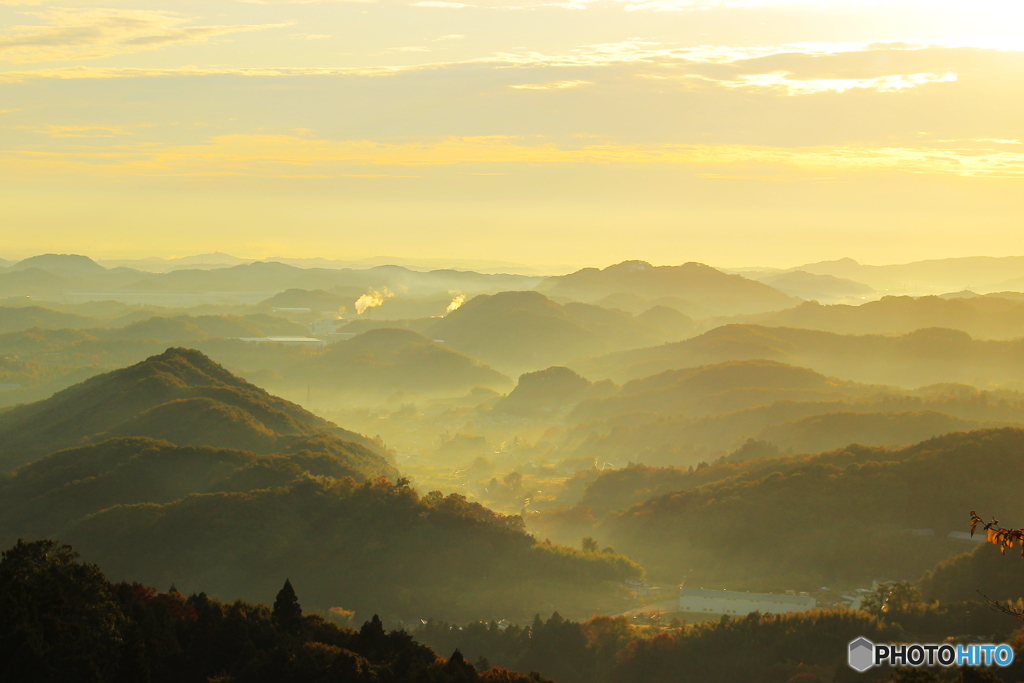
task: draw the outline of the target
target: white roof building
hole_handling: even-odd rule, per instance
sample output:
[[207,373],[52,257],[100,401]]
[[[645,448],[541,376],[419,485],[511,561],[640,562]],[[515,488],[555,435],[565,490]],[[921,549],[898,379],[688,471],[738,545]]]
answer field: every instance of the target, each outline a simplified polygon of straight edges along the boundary
[[815,609],[816,600],[805,593],[798,595],[784,595],[768,593],[756,593],[701,589],[681,589],[679,596],[679,610],[686,612],[744,616],[756,611],[775,614]]
[[265,337],[243,338],[240,337],[239,340],[252,343],[272,343],[288,345],[322,346],[327,343],[321,339],[306,337]]

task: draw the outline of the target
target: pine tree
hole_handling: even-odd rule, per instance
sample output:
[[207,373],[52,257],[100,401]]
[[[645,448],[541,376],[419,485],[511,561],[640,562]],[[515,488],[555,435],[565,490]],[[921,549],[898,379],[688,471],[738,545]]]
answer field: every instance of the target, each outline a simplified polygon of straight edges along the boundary
[[443,667],[443,671],[455,682],[460,683],[470,683],[478,680],[477,670],[470,663],[466,661],[460,650],[456,649],[452,655]]
[[273,607],[272,618],[274,623],[280,628],[291,631],[299,630],[302,624],[302,610],[291,584],[287,578],[284,585],[277,595]]

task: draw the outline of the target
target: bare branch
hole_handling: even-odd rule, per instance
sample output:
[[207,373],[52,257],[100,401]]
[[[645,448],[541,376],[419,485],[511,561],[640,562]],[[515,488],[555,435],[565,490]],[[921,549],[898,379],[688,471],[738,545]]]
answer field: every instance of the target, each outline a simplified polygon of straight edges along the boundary
[[1012,616],[1018,620],[1024,620],[1024,610],[1010,606],[1010,604],[1003,604],[996,600],[991,599],[979,591],[978,594],[982,596],[991,609]]

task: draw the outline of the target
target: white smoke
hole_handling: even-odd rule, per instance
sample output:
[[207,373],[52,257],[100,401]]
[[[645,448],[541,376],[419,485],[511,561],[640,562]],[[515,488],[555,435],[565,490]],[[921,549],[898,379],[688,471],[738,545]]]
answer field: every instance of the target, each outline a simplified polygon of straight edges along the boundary
[[465,295],[459,293],[449,304],[446,310],[446,314],[450,313],[458,309],[462,306],[466,299]]
[[367,294],[362,295],[355,301],[354,306],[358,315],[362,315],[368,309],[382,306],[386,300],[394,296],[386,287],[381,291],[374,290]]

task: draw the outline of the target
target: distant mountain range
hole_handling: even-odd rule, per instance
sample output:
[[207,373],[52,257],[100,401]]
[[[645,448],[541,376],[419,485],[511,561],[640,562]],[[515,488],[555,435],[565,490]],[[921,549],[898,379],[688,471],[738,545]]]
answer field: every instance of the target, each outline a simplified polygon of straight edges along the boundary
[[[360,269],[318,266],[302,267],[274,261],[211,263],[204,257],[163,272],[148,272],[123,266],[108,269],[84,256],[49,254],[34,257],[0,269],[0,296],[56,297],[71,291],[90,299],[101,295],[117,300],[161,302],[160,293],[194,293],[187,306],[206,302],[210,294],[247,292],[267,299],[287,290],[321,290],[340,299],[324,310],[337,311],[344,302],[369,293],[380,299],[374,307],[395,296],[396,300],[449,294],[466,296],[538,289],[561,302],[600,302],[606,306],[621,302],[627,311],[640,307],[644,310],[661,305],[701,317],[777,310],[795,305],[799,300],[761,283],[695,263],[669,267],[655,267],[643,262],[625,262],[600,270],[588,268],[567,275],[546,278],[532,275],[494,274],[447,269],[423,272],[396,265],[383,265]],[[367,309],[349,305],[361,314]],[[394,305],[387,306],[403,317]],[[196,298],[206,293],[207,299]]]
[[796,272],[832,277],[863,284],[882,294],[907,294],[915,296],[969,290],[980,293],[1007,291],[1019,291],[1024,284],[1024,256],[994,257],[979,256],[928,260],[880,266],[865,265],[849,258],[806,264],[790,269],[773,269],[739,268],[726,270],[771,283],[771,279]]
[[729,275],[703,264],[689,263],[679,266],[654,266],[642,261],[627,261],[602,269],[588,268],[563,276],[549,278],[537,286],[538,290],[552,296],[564,296],[578,301],[593,302],[612,295],[625,294],[652,299],[668,296],[676,297],[722,314],[749,313],[786,308],[795,305],[799,301],[767,285],[736,275]]
[[636,316],[624,311],[571,301],[561,304],[535,291],[513,291],[474,297],[457,309],[442,317],[394,321],[357,320],[340,329],[345,332],[387,327],[403,327],[416,330],[431,339],[443,340],[445,345],[491,364],[505,372],[516,373],[564,363],[574,358],[686,338],[697,328],[693,320],[676,310],[665,306],[655,306]]
[[[714,277],[714,273],[736,274],[788,296],[825,303],[846,302],[888,294],[917,296],[969,290],[980,294],[1024,290],[1024,256],[948,258],[879,266],[865,265],[849,258],[805,264],[789,269],[748,267],[717,270],[694,262],[678,266],[654,266],[642,261],[627,261],[603,269],[589,268],[574,271],[570,266],[532,267],[498,261],[394,258],[382,257],[348,261],[317,258],[291,258],[243,259],[219,252],[178,258],[94,261],[83,256],[48,254],[13,262],[0,259],[0,296],[47,295],[70,289],[148,289],[171,291],[179,288],[215,291],[282,291],[287,288],[326,289],[338,286],[379,287],[408,287],[411,294],[457,290],[469,294],[538,287],[544,293],[592,303],[606,297],[641,297],[661,304],[666,296],[677,299],[676,308],[691,316],[710,303],[708,315],[725,315],[782,309],[793,304],[749,285]],[[202,278],[195,272],[232,270],[229,276]],[[252,276],[269,278],[264,287],[256,286]],[[275,265],[295,269],[270,271],[262,266]],[[194,275],[165,278],[177,271],[186,271]],[[742,292],[744,301],[736,301],[735,294]]]
[[866,335],[843,335],[815,330],[754,325],[726,325],[683,341],[654,347],[618,352],[601,357],[572,363],[571,367],[584,376],[593,379],[610,378],[618,382],[644,377],[671,369],[680,369],[744,359],[766,359],[811,368],[822,373],[868,383],[897,384],[906,388],[946,382],[984,385],[988,377],[1004,385],[1024,381],[1024,348],[1018,340],[1004,341],[976,340],[963,331],[941,328],[924,328],[900,336]]
[[825,274],[816,274],[801,270],[797,270],[753,278],[792,296],[827,304],[862,299],[875,295],[875,290],[866,284]]
[[380,400],[398,392],[406,392],[450,396],[465,393],[477,386],[504,389],[512,384],[508,377],[475,359],[408,329],[380,328],[367,331],[347,340],[334,343],[273,374],[260,377],[261,383],[293,392],[315,391],[319,398],[351,398]]
[[108,269],[84,256],[49,254],[31,258],[0,269],[0,296],[55,296],[69,290],[94,290],[218,292],[261,292],[270,294],[291,288],[308,289],[330,289],[334,287],[356,287],[364,289],[389,288],[394,291],[414,295],[453,291],[476,293],[532,288],[543,278],[538,276],[491,274],[453,270],[415,271],[402,266],[386,265],[360,269],[319,267],[300,267],[279,262],[257,262],[234,264],[188,263],[185,268],[153,273],[122,266]]
[[961,330],[978,339],[1014,339],[1024,337],[1024,297],[1015,297],[1010,293],[975,296],[968,293],[941,296],[912,297],[908,296],[889,296],[857,305],[824,305],[811,301],[805,302],[793,308],[766,313],[703,321],[702,325],[717,325],[727,321],[759,324],[772,327],[790,327],[833,332],[841,334],[906,334],[919,329],[937,327]]
[[[244,259],[221,252],[174,258],[149,257],[144,259],[98,260],[100,264],[108,268],[125,267],[156,273],[186,268],[214,268],[260,262],[278,262],[303,268],[330,268],[334,269],[349,268],[361,269],[384,265],[399,265],[415,271],[425,271],[451,269],[493,274],[499,273],[540,276],[570,272],[576,268],[568,265],[549,265],[545,266],[527,265],[496,260],[428,258],[416,259],[388,256],[379,256],[361,259],[345,260],[317,258],[270,257],[259,259]],[[0,258],[0,265],[6,264]]]

